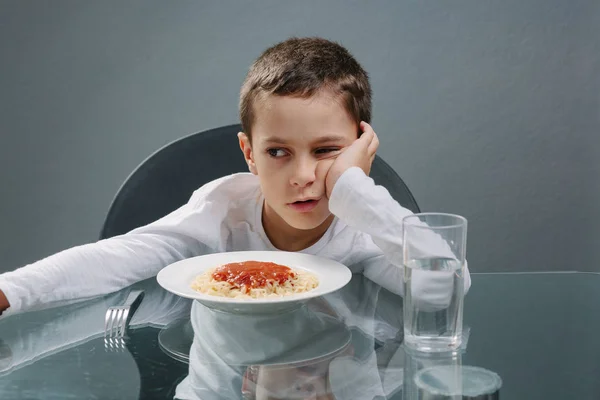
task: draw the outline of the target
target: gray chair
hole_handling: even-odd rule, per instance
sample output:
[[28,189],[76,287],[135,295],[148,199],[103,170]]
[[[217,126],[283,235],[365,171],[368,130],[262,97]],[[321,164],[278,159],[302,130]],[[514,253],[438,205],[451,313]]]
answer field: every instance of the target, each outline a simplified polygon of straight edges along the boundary
[[[242,129],[239,124],[221,127],[190,135],[175,141],[158,150],[139,165],[136,169],[125,181],[119,190],[110,207],[99,237],[103,239],[126,233],[133,229],[150,223],[166,215],[187,202],[194,190],[213,180],[229,174],[249,171],[238,146],[237,133]],[[384,160],[376,155],[370,175],[376,183],[385,187],[400,204],[414,212],[419,212],[419,207],[405,183]]]

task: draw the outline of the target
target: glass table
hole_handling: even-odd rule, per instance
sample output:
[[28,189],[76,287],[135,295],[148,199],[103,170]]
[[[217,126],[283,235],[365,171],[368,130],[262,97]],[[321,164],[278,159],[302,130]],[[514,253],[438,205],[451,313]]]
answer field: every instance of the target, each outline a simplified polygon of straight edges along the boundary
[[[433,357],[415,354],[403,346],[402,299],[358,275],[342,290],[304,304],[284,313],[268,315],[235,315],[209,309],[199,304],[198,319],[194,321],[197,333],[192,345],[193,332],[189,323],[191,302],[164,291],[152,279],[101,298],[11,316],[0,320],[0,399],[161,399],[165,398],[200,399],[283,399],[302,398],[325,399],[423,399],[422,376],[433,368],[447,367],[454,372],[457,366],[473,366],[494,372],[502,378],[500,397],[504,399],[600,399],[600,275],[589,273],[521,273],[516,274],[472,274],[473,285],[465,300],[465,340],[461,352]],[[146,295],[131,320],[126,341],[110,344],[103,339],[104,315],[109,306],[121,304],[133,287],[143,289]]]

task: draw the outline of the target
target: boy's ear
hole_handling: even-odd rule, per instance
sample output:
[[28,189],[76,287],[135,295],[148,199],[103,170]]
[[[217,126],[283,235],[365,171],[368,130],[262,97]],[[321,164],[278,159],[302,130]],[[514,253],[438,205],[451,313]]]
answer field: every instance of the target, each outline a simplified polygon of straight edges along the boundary
[[250,141],[248,135],[243,132],[238,132],[239,145],[251,173],[258,176],[258,173],[254,159]]

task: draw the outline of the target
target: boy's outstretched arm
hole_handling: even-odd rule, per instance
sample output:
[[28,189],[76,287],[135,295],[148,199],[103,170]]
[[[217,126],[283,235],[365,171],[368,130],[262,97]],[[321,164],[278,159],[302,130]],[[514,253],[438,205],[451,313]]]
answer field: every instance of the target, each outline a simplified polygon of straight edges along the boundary
[[[361,122],[361,130],[365,133],[339,155],[330,168],[326,180],[326,185],[330,211],[348,225],[371,236],[374,242],[383,252],[388,264],[393,264],[392,268],[384,268],[380,260],[373,260],[373,265],[364,270],[366,276],[395,293],[401,294],[401,284],[403,260],[402,230],[403,218],[413,213],[397,203],[383,186],[376,185],[368,175],[379,143],[376,135],[370,125]],[[432,236],[423,246],[425,251],[442,252],[446,251],[444,242]],[[446,282],[431,281],[426,282],[428,290],[437,291],[437,287],[445,286]],[[470,287],[470,279],[468,268],[465,268],[465,292]]]
[[218,242],[220,234],[220,225],[219,216],[222,212],[195,194],[186,205],[157,221],[126,234],[90,244],[74,247],[13,271],[0,274],[0,309],[11,313],[28,310],[62,301],[89,298],[117,291],[134,283],[154,276],[165,266],[179,260],[197,255],[206,254]]

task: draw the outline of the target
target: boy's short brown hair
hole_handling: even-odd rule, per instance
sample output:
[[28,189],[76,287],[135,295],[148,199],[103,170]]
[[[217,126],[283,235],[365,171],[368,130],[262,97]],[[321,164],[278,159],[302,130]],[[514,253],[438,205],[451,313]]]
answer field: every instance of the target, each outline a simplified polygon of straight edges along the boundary
[[371,117],[371,90],[368,75],[347,49],[337,43],[321,38],[291,38],[266,49],[251,66],[241,89],[240,98],[240,118],[244,132],[250,137],[252,125],[256,118],[255,106],[263,95],[295,96],[307,98],[325,88],[341,98],[343,105],[350,116],[359,124],[361,120],[370,123]]

